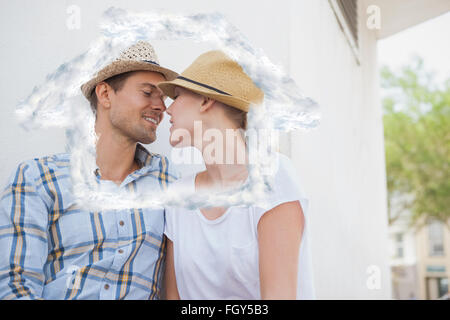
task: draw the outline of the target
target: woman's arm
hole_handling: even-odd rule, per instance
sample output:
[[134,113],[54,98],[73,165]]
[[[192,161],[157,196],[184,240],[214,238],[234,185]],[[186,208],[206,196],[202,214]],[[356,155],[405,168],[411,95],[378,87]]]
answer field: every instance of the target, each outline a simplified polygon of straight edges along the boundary
[[261,299],[296,299],[298,263],[299,249],[304,226],[304,215],[299,201],[293,201],[284,203],[266,212],[261,218],[258,225],[259,263]]
[[177,288],[175,272],[174,264],[174,260],[173,243],[170,239],[167,239],[167,245],[165,275],[166,297],[167,300],[179,300],[180,298]]

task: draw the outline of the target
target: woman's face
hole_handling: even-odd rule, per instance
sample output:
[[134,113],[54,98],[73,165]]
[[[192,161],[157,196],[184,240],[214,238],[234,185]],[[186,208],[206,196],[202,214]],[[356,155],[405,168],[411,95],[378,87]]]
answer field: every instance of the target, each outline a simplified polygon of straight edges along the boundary
[[[170,144],[174,147],[181,147],[194,146],[194,138],[201,139],[201,137],[194,137],[194,127],[195,121],[197,126],[202,123],[204,115],[200,113],[200,108],[204,99],[202,96],[183,88],[177,86],[175,89],[175,95],[174,100],[170,106],[166,111],[170,118],[169,120],[172,126],[170,128]],[[202,130],[197,129],[199,134],[202,135]]]

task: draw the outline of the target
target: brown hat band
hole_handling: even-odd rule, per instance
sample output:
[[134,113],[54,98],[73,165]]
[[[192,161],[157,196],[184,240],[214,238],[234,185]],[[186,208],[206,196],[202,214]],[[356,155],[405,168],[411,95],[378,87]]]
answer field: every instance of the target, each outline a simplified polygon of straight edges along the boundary
[[232,95],[228,93],[213,87],[196,81],[190,79],[182,76],[178,76],[177,79],[178,79],[193,83],[195,84],[206,88],[212,90],[221,94],[226,94],[224,95],[232,96]]

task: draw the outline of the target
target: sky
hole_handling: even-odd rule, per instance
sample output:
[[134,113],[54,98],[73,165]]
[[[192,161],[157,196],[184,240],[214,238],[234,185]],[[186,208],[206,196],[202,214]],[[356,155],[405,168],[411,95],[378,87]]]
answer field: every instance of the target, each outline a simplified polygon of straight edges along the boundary
[[450,78],[450,12],[445,14],[424,22],[385,39],[378,41],[378,50],[380,66],[386,65],[395,70],[405,65],[410,64],[414,55],[418,55],[424,59],[424,66],[427,71],[435,72],[436,77],[436,81],[440,82]]

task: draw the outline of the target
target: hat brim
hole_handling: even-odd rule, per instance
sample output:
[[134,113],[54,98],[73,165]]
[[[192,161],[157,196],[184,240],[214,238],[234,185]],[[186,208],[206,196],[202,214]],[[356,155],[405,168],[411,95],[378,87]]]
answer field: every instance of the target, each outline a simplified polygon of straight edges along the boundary
[[179,74],[171,70],[152,63],[142,61],[133,61],[121,60],[119,61],[115,61],[104,68],[97,73],[97,76],[85,83],[81,86],[81,90],[84,96],[89,99],[91,95],[93,90],[97,84],[107,79],[120,74],[133,71],[149,71],[161,73],[168,81],[175,79]]
[[246,100],[229,95],[223,94],[194,83],[178,78],[171,81],[167,81],[161,82],[157,85],[164,93],[166,95],[172,99],[176,98],[175,97],[175,88],[178,86],[187,89],[196,93],[210,98],[218,101],[235,108],[248,112],[250,106],[250,102]]

